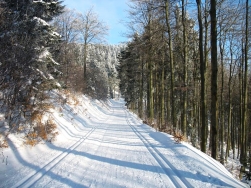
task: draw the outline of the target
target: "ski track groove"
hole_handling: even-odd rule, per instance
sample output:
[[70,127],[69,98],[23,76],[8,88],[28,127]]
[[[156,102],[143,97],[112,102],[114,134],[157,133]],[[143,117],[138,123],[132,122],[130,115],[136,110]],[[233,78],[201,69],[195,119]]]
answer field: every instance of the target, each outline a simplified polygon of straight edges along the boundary
[[38,170],[28,175],[27,178],[23,179],[14,185],[12,188],[21,187],[30,187],[36,183],[38,181],[50,170],[66,157],[68,155],[72,152],[70,151],[73,150],[77,148],[79,146],[94,132],[96,128],[93,128],[81,138],[72,145],[59,154],[46,164]]
[[[108,117],[104,118],[104,122],[102,124],[103,124],[109,120],[114,113],[114,109],[111,110],[113,111],[108,110],[112,113],[108,115],[105,115]],[[106,135],[107,129],[107,124],[104,132],[102,136],[102,141],[104,138],[105,133]],[[101,141],[99,145],[95,150],[94,155],[95,155],[102,142]],[[54,181],[52,180],[47,183],[48,185],[52,182]],[[80,150],[81,151],[84,146],[82,145],[83,146],[79,148]],[[76,159],[74,157],[73,159],[72,157],[71,162]],[[102,125],[100,124],[101,125],[96,126],[96,129]],[[87,169],[85,169],[85,172],[84,170],[83,174],[85,173]],[[39,182],[37,181],[41,179],[41,178],[39,179],[35,182],[33,183]],[[92,134],[90,132],[90,135],[88,137]],[[74,148],[75,150],[78,146],[75,148]],[[99,118],[94,117],[97,119]],[[83,180],[84,179],[80,180],[83,181]],[[79,145],[81,145],[80,143]]]
[[[126,109],[125,111],[126,115],[126,119],[127,123],[131,128],[133,131],[139,138],[156,161],[168,177],[171,182],[173,185],[173,187],[192,187],[190,188],[194,187],[184,178],[177,172],[178,170],[167,160],[165,156],[164,156],[154,147],[152,145],[134,126],[130,123],[129,116],[128,118],[129,113]],[[170,172],[168,169],[168,168],[171,170]]]
[[[40,155],[36,157],[34,161],[35,161],[37,162],[33,164],[38,166],[41,165],[45,163],[47,163],[43,161],[47,161],[50,157],[51,156],[52,156],[58,152],[54,151],[53,151],[52,155],[50,150],[48,153],[47,151],[44,155]],[[20,174],[32,174],[31,169],[26,167],[27,166],[23,166],[16,170],[14,168],[13,171],[16,171]],[[14,176],[12,177],[11,177],[9,181],[5,182],[5,185],[8,186],[9,182],[16,181],[14,180],[20,179],[22,180],[18,180],[18,182],[22,182],[23,181],[23,177],[18,177]],[[43,162],[41,162],[42,160]]]

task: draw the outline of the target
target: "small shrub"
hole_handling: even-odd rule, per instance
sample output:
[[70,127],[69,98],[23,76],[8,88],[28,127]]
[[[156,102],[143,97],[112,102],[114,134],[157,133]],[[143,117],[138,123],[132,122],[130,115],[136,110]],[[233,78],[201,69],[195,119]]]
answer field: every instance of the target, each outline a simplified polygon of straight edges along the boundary
[[0,131],[0,148],[8,148],[8,144],[7,139],[9,133],[5,134],[7,133],[1,133]]
[[185,141],[185,137],[181,132],[177,131],[175,131],[173,137],[174,135],[174,139],[176,143],[180,143],[181,141]]
[[31,116],[31,121],[34,122],[41,122],[42,120],[42,118],[43,114],[38,110],[37,110],[33,112]]
[[41,123],[41,124],[38,125],[35,130],[36,130],[37,134],[37,136],[44,140],[47,140],[48,136],[47,138],[46,126],[45,125]]
[[46,127],[47,141],[51,141],[49,142],[53,141],[58,134],[57,130],[56,132],[57,125],[50,119],[46,122],[45,127]]
[[8,148],[8,143],[6,139],[2,140],[0,142],[0,148]]
[[56,130],[57,127],[55,123],[50,119],[44,122],[42,120],[43,116],[41,114],[35,113],[33,119],[33,131],[28,133],[25,138],[25,144],[29,145],[34,146],[40,142],[42,140],[51,142],[51,141],[55,140],[55,139],[58,134],[58,133]]
[[38,137],[36,132],[31,132],[27,134],[25,138],[25,142],[23,142],[27,145],[34,146],[37,144],[38,144],[38,138],[37,140]]

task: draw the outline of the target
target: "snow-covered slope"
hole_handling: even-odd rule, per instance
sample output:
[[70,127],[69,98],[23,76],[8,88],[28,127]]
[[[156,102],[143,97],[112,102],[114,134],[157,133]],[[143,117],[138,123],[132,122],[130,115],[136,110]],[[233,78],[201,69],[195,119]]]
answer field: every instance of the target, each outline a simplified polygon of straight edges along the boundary
[[27,146],[23,146],[19,139],[14,135],[10,135],[9,143],[10,147],[1,151],[0,176],[0,187],[93,187],[194,187],[248,187],[248,186],[233,178],[231,174],[218,162],[186,143],[176,144],[173,140],[171,136],[164,133],[157,132],[140,121],[136,116],[132,114],[125,108],[123,100],[111,100],[106,103],[82,97],[80,103],[76,106],[65,105],[60,111],[56,109],[53,114],[55,121],[58,125],[59,137],[52,143],[48,143],[40,144],[32,148]]

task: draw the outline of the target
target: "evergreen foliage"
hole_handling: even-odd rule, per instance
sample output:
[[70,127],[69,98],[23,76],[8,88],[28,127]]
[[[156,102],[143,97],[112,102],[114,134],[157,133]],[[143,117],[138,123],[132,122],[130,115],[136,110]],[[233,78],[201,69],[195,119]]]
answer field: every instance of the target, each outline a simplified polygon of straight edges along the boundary
[[46,92],[54,88],[59,87],[54,77],[58,74],[57,67],[59,65],[53,58],[54,46],[57,45],[60,40],[60,35],[54,31],[48,22],[61,13],[63,9],[60,1],[56,0],[50,0],[34,1],[26,0],[22,1],[16,0],[3,0],[0,5],[3,10],[1,16],[3,20],[0,26],[0,46],[1,50],[0,61],[0,72],[1,110],[3,110],[9,125],[10,130],[17,130],[21,125],[25,125],[29,127],[32,132],[34,123],[32,119],[33,115],[37,113],[41,113],[48,108],[46,108],[48,101]]

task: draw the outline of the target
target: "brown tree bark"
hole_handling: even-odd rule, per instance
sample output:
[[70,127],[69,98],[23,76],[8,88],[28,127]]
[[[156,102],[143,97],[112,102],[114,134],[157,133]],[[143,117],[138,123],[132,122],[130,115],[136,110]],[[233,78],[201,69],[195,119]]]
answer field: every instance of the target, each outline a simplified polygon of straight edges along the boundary
[[217,159],[218,149],[218,105],[217,88],[218,90],[217,81],[218,68],[217,53],[217,26],[216,7],[216,0],[211,0],[211,7],[210,11],[211,23],[211,156],[215,159]]

